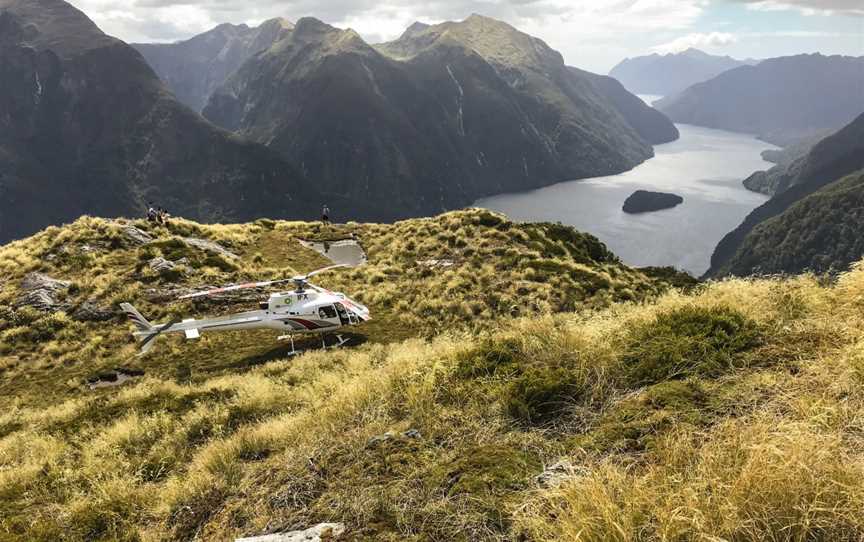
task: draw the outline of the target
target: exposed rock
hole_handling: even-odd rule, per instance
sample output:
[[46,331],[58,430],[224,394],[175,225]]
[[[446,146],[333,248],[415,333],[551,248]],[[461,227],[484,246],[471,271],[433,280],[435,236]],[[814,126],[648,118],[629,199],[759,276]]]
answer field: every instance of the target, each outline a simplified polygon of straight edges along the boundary
[[101,307],[94,302],[89,300],[84,302],[75,309],[71,316],[74,320],[84,322],[102,322],[110,320],[117,314],[116,311],[111,308],[105,307]]
[[372,437],[367,442],[367,448],[375,448],[382,444],[393,441],[400,441],[421,439],[422,437],[421,433],[415,429],[411,429],[400,434],[393,431],[389,431],[386,433]]
[[562,459],[557,462],[545,468],[543,472],[534,478],[540,486],[546,488],[554,488],[559,486],[564,482],[570,479],[585,473],[585,468],[575,466],[567,459]]
[[154,238],[149,234],[134,226],[130,225],[123,229],[123,234],[127,241],[128,241],[134,246],[140,246],[152,242]]
[[22,281],[21,286],[22,294],[15,303],[17,307],[29,306],[41,311],[48,312],[52,312],[63,310],[65,306],[57,301],[56,296],[60,291],[64,290],[70,286],[72,282],[54,279],[44,274],[34,272],[27,275]]
[[149,261],[148,266],[149,264],[150,269],[159,273],[164,273],[172,270],[176,268],[176,264],[173,262],[160,257],[156,257]]
[[682,197],[675,194],[638,190],[625,200],[623,211],[630,214],[649,212],[672,208],[684,202]]
[[429,260],[422,260],[417,262],[420,266],[424,267],[435,268],[445,268],[452,267],[456,264],[453,260],[443,259],[431,259]]
[[323,523],[305,530],[243,538],[236,539],[236,542],[324,542],[338,540],[345,532],[346,528],[344,524],[340,523]]
[[198,238],[188,237],[182,239],[183,242],[192,247],[208,252],[220,255],[230,259],[239,259],[239,256],[231,252],[215,242]]
[[30,291],[35,290],[47,290],[55,292],[68,288],[71,284],[71,282],[62,280],[54,279],[46,275],[36,272],[28,274],[22,281],[21,286],[22,289]]

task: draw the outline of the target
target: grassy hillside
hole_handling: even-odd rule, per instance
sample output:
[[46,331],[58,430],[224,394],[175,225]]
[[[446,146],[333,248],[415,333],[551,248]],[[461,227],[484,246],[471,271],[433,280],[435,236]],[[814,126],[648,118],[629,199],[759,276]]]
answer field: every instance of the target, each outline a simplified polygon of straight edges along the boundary
[[[641,273],[621,267],[595,240],[552,225],[516,226],[490,214],[471,211],[388,226],[351,226],[369,248],[370,266],[327,276],[327,283],[354,292],[380,284],[365,300],[379,313],[400,314],[399,299],[386,285],[408,289],[409,298],[434,304],[429,316],[415,303],[401,310],[403,341],[379,328],[364,330],[370,341],[358,347],[283,359],[266,336],[216,335],[191,346],[168,340],[141,365],[147,375],[118,388],[82,391],[81,379],[92,371],[130,360],[133,349],[123,325],[77,323],[62,314],[38,317],[23,310],[32,323],[9,327],[22,311],[5,318],[0,426],[0,540],[224,540],[329,521],[345,522],[351,540],[859,540],[864,534],[864,462],[862,434],[864,367],[864,267],[827,286],[809,277],[786,280],[734,280],[653,296],[662,287]],[[174,250],[165,231],[154,244],[124,250],[115,224],[86,219],[0,250],[3,306],[16,297],[20,277],[35,267],[72,281],[66,299],[145,299],[147,288],[167,286],[135,267],[152,253]],[[320,264],[317,255],[296,250],[295,237],[336,234],[305,224],[203,227],[183,222],[176,227],[217,240],[245,256],[234,272],[216,260],[205,266],[191,253],[188,283],[237,275],[266,276],[288,266],[305,269]],[[413,260],[441,256],[468,263],[471,249],[480,260],[426,277]],[[496,317],[495,308],[526,297],[543,301],[532,315]],[[88,246],[122,245],[87,262],[75,259],[85,240]],[[551,293],[550,282],[571,287],[575,297],[564,303]],[[535,478],[557,462],[562,479]],[[145,314],[180,310],[141,302]],[[443,317],[449,331],[436,334],[429,320]],[[578,311],[554,315],[547,311],[577,306]],[[608,303],[643,296],[645,303]],[[479,293],[501,296],[497,306]],[[63,246],[76,249],[47,260]]]
[[[207,226],[175,219],[168,227],[155,228],[142,221],[132,223],[86,218],[64,228],[52,227],[34,237],[0,248],[0,312],[0,353],[4,377],[0,383],[0,404],[37,383],[43,393],[24,400],[50,400],[80,385],[80,381],[120,365],[171,378],[179,365],[203,376],[233,370],[283,356],[289,347],[276,342],[272,332],[215,335],[197,343],[162,342],[157,356],[143,363],[133,357],[136,350],[124,317],[111,316],[120,302],[131,301],[151,322],[164,322],[175,316],[202,316],[256,308],[265,291],[234,303],[228,301],[176,302],[176,298],[196,287],[289,277],[333,263],[300,244],[299,240],[333,240],[356,237],[368,252],[368,265],[318,277],[317,283],[345,293],[372,307],[374,320],[359,330],[359,339],[379,343],[414,337],[428,337],[453,329],[479,330],[502,317],[604,307],[615,301],[637,300],[656,295],[680,277],[657,270],[636,271],[621,264],[596,238],[552,224],[517,225],[489,212],[468,211],[386,225],[371,224],[323,227],[319,224],[261,221],[252,225]],[[55,294],[63,312],[40,312],[29,307],[14,309],[22,295],[21,282],[34,271],[71,284]],[[190,237],[212,240],[240,257],[236,258],[198,249],[182,241]],[[107,311],[109,321],[79,321],[74,316],[84,305]],[[124,233],[130,225],[152,237],[152,242],[139,246]],[[159,274],[148,265],[156,257],[179,263],[173,270]]]

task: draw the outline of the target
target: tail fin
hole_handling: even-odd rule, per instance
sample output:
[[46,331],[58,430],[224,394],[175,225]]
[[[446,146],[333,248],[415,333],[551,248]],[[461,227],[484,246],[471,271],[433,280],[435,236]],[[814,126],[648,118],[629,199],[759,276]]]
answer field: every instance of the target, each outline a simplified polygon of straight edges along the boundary
[[123,303],[119,306],[126,314],[128,318],[136,327],[139,332],[146,333],[155,331],[154,326],[135,309],[135,307],[128,303]]
[[142,356],[148,353],[155,343],[155,339],[166,329],[170,327],[174,322],[168,324],[162,328],[158,328],[154,326],[135,309],[135,307],[128,303],[121,303],[121,308],[126,314],[129,320],[135,325],[136,329],[133,335],[141,344],[141,350],[138,356]]

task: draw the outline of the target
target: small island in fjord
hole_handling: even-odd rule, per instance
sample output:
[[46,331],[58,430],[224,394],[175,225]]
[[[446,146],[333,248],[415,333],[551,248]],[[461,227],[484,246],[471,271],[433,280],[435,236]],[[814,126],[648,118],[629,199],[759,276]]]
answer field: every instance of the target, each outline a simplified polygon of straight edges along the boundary
[[671,208],[683,203],[684,199],[680,196],[670,193],[654,192],[642,190],[638,190],[625,200],[623,211],[630,214],[642,213],[656,211]]

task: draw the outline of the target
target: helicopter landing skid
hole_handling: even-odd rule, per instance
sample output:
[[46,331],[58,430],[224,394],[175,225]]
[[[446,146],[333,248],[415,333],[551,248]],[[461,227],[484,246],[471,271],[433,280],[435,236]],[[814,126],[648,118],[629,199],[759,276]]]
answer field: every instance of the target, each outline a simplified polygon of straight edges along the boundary
[[[322,334],[322,346],[323,350],[340,348],[349,342],[350,339],[344,337],[340,334],[335,334],[337,341],[334,345],[326,345],[326,336]],[[277,341],[290,341],[291,345],[291,351],[286,354],[290,356],[298,355],[304,352],[303,350],[296,350],[295,346],[294,337],[293,335],[285,335],[277,337]]]

